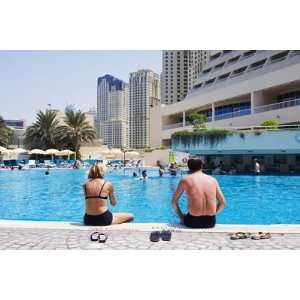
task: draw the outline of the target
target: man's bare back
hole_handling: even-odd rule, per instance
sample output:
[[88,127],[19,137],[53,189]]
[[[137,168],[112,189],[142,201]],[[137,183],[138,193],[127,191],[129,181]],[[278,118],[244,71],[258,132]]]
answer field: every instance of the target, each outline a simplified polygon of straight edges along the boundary
[[187,176],[181,180],[181,184],[182,188],[186,193],[188,198],[188,210],[191,215],[196,216],[211,216],[216,214],[216,204],[215,200],[216,198],[217,184],[216,180],[212,177],[205,174],[201,172],[197,172]]
[[[225,206],[225,200],[219,185],[216,179],[211,176],[205,174],[201,171],[202,163],[200,159],[191,159],[189,167],[192,173],[192,174],[185,177],[179,182],[177,189],[173,197],[172,204],[182,223],[185,223],[183,218],[187,217],[196,219],[195,221],[197,222],[197,218],[199,219],[207,217],[212,217],[219,213]],[[178,204],[178,201],[183,192],[186,192],[188,200],[188,215],[184,215],[181,210]]]

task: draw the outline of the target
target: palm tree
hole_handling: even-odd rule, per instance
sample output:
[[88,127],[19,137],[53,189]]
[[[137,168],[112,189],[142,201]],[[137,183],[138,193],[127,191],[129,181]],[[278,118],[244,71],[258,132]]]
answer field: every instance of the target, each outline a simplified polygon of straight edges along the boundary
[[29,148],[39,148],[44,149],[53,148],[57,146],[59,122],[56,118],[56,112],[48,110],[46,112],[40,111],[37,113],[36,122],[27,128],[25,135],[25,139],[24,141],[25,145]]
[[9,140],[10,134],[10,130],[6,125],[3,118],[0,115],[0,146],[5,146],[6,148]]
[[92,142],[96,137],[96,133],[93,127],[87,122],[85,114],[80,111],[66,111],[66,117],[64,121],[66,125],[59,127],[59,135],[64,142],[65,146],[69,146],[72,150],[76,152],[77,156],[80,156],[79,150],[83,142]]

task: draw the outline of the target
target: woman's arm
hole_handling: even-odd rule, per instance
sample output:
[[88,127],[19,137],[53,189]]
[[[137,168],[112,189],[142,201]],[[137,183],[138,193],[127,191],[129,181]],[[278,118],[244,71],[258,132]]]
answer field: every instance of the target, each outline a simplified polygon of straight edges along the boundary
[[117,202],[114,194],[114,189],[112,183],[109,183],[110,187],[109,190],[109,194],[110,202],[112,206],[115,206]]

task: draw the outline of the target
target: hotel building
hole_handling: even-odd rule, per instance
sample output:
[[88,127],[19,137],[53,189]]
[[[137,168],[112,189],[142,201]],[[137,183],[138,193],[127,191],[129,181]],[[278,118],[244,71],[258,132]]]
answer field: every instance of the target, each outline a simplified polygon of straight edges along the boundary
[[128,147],[128,85],[124,82],[110,75],[106,75],[98,78],[97,93],[97,121],[99,138],[103,139],[104,144],[113,147]]
[[139,70],[139,71],[130,73],[129,88],[129,146],[132,148],[144,148],[150,146],[151,135],[150,130],[151,122],[157,122],[151,118],[151,108],[159,106],[160,100],[160,82],[159,75],[150,70]]
[[25,120],[7,119],[5,120],[4,121],[5,125],[12,130],[13,134],[10,141],[10,146],[14,148],[15,147],[19,147],[23,146],[25,137],[26,126],[25,125]]
[[161,89],[162,103],[167,105],[175,103],[183,100],[186,96],[188,92],[193,86],[196,80],[199,76],[203,67],[208,60],[210,51],[206,50],[164,50],[162,56],[162,64],[161,85]]
[[259,125],[265,120],[276,119],[281,125],[300,124],[300,50],[244,50],[238,51],[224,50],[222,51],[212,51],[209,61],[205,66],[200,75],[184,100],[173,104],[153,108],[152,112],[156,117],[157,122],[152,122],[151,132],[157,133],[151,140],[151,147],[170,146],[172,133],[182,130],[192,129],[192,125],[187,120],[190,113],[197,112],[207,115],[207,128],[224,128],[247,127]]

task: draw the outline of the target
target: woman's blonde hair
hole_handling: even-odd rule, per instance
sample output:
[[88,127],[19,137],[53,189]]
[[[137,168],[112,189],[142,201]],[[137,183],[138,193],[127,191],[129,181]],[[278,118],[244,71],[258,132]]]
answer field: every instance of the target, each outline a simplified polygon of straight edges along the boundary
[[88,176],[89,179],[102,178],[100,179],[104,178],[106,171],[106,166],[102,163],[96,163],[92,165],[89,171]]

